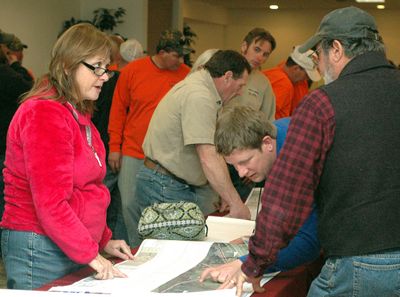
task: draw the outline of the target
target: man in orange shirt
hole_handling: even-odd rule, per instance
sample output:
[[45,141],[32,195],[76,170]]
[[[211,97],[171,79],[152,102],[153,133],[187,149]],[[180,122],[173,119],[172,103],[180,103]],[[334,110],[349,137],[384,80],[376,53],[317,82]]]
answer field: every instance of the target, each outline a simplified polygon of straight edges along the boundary
[[289,56],[286,62],[274,68],[263,71],[264,73],[270,81],[276,98],[276,108],[275,119],[291,116],[292,104],[295,94],[294,85],[300,82],[310,79],[314,81],[317,81],[321,79],[320,75],[311,58],[309,57],[312,52],[307,52],[302,54],[298,52],[298,45]]
[[121,194],[123,219],[127,228],[130,246],[136,246],[139,242],[137,228],[137,202],[135,198],[136,180],[136,173],[143,163],[144,154],[142,149],[142,145],[150,120],[155,109],[162,98],[173,86],[184,78],[191,69],[182,63],[182,56],[189,51],[184,45],[181,32],[168,30],[162,33],[156,49],[156,54],[136,60],[124,67],[119,78],[114,94],[110,115],[108,131],[110,136],[108,162],[113,171],[119,172],[118,185]]

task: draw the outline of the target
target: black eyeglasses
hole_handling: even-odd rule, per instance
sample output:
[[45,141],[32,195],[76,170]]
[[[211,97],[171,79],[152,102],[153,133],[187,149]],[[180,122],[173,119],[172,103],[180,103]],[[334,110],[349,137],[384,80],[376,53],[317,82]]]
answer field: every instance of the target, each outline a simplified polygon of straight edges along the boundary
[[93,72],[96,76],[100,77],[106,73],[110,79],[112,76],[113,78],[114,72],[105,68],[104,68],[97,66],[98,67],[89,64],[83,61],[81,63],[89,69],[93,71]]
[[313,62],[315,66],[318,66],[319,62],[319,56],[322,49],[322,47],[318,47],[320,48],[317,48],[310,54],[308,56]]

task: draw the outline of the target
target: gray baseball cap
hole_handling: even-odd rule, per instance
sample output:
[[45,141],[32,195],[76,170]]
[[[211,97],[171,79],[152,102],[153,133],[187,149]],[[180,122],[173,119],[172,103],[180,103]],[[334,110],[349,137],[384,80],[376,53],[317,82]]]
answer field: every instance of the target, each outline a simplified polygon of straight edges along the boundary
[[12,34],[13,38],[11,41],[6,43],[7,46],[10,50],[15,51],[20,51],[24,49],[24,48],[28,48],[28,46],[26,44],[22,43],[20,39],[14,35],[13,36]]
[[14,38],[14,35],[12,34],[7,33],[3,32],[0,32],[0,44],[7,44],[12,42]]
[[301,45],[298,52],[303,53],[310,49],[315,47],[322,39],[327,38],[337,39],[344,38],[367,38],[381,41],[374,18],[364,10],[351,6],[350,7],[342,8],[334,10],[327,14],[322,20],[316,33],[302,45]]

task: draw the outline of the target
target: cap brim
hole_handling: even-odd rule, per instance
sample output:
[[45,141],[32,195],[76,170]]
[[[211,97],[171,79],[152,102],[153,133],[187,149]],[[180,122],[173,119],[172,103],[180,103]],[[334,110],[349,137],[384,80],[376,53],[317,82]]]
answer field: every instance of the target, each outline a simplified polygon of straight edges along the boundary
[[321,76],[318,70],[317,69],[309,70],[305,69],[306,72],[308,76],[311,80],[315,82],[321,80]]
[[322,37],[318,35],[314,35],[303,44],[298,49],[300,53],[304,53],[308,50],[313,48],[321,41]]

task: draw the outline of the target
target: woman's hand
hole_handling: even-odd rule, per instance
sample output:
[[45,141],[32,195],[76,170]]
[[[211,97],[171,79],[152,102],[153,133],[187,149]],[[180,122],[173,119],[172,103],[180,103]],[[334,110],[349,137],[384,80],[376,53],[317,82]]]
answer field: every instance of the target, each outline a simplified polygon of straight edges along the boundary
[[127,260],[135,258],[134,257],[129,246],[128,246],[124,240],[110,240],[105,247],[104,250],[106,252],[110,255],[118,257],[124,260]]
[[[97,279],[105,280],[106,279],[111,279],[115,277],[127,277],[127,275],[122,272],[117,268],[113,266],[113,263],[102,256],[98,254],[95,259],[90,262],[89,266],[93,268],[96,272],[94,276]],[[129,247],[124,240],[110,240],[105,247],[104,250],[106,252],[110,255],[118,257],[125,260],[132,259],[134,258]]]
[[98,254],[95,259],[92,260],[89,264],[89,266],[93,268],[96,272],[94,276],[94,278],[101,280],[112,279],[115,277],[126,277],[128,276],[120,271],[120,270],[113,266],[113,263],[105,258],[99,254]]

